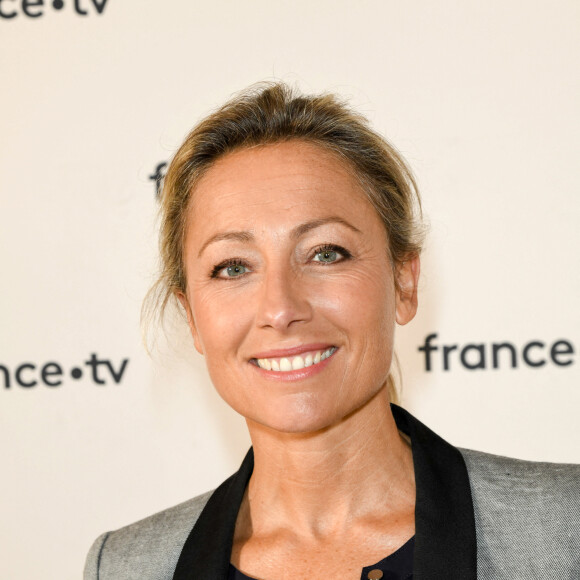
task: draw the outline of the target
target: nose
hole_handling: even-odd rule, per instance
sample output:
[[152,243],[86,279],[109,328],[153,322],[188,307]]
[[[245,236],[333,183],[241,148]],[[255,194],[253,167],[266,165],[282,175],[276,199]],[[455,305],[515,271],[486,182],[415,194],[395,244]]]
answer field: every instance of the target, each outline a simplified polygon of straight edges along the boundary
[[302,276],[290,267],[286,266],[271,270],[265,274],[262,280],[257,314],[256,319],[257,325],[264,328],[269,327],[283,332],[296,323],[309,321],[313,315],[308,295],[308,286]]

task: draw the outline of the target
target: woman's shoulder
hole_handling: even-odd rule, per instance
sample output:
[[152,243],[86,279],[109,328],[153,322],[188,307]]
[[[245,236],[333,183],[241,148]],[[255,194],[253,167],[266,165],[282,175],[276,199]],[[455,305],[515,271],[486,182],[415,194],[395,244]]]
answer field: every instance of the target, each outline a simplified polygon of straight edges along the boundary
[[551,494],[568,495],[580,500],[580,465],[564,463],[554,463],[522,460],[466,449],[459,449],[466,463],[472,487],[482,490],[486,489],[491,492],[496,489],[498,493],[513,492],[523,492],[535,494]]
[[520,577],[545,577],[546,570],[551,570],[554,578],[568,578],[570,570],[580,570],[580,465],[529,461],[514,459],[470,450],[460,449],[466,463],[471,487],[476,527],[478,559],[478,576],[484,580]]
[[556,519],[560,521],[569,517],[575,519],[575,524],[580,530],[580,465],[520,460],[471,450],[460,449],[466,464],[475,506],[485,507],[486,512],[499,512],[521,518],[526,515],[545,522]]
[[84,574],[84,580],[109,580],[154,579],[159,580],[171,578],[184,543],[193,526],[213,492],[211,491],[112,532],[103,533],[93,544],[87,557]]

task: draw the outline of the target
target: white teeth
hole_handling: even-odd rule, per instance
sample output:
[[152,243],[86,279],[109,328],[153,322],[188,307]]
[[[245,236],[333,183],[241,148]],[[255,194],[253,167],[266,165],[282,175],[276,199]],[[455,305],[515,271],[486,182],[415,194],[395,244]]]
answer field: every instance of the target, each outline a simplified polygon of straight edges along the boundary
[[321,357],[321,361],[324,360],[332,355],[336,349],[334,348],[336,347],[331,347],[322,353]]
[[299,370],[317,364],[331,356],[336,351],[336,347],[332,347],[324,351],[318,351],[313,354],[309,353],[304,357],[300,356],[296,356],[291,359],[285,357],[280,359],[270,359],[266,358],[256,359],[257,365],[261,368],[269,371],[286,372],[293,370]]
[[305,362],[303,358],[299,356],[297,356],[293,358],[292,363],[292,370],[299,370],[304,368],[305,366]]
[[269,370],[270,370],[273,368],[269,359],[259,359],[258,362],[259,366],[264,369]]

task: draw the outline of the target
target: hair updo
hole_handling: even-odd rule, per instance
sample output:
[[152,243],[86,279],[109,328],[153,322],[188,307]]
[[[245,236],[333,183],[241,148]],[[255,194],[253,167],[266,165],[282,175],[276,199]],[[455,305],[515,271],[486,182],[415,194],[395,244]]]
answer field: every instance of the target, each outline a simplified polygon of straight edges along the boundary
[[[189,208],[198,182],[208,169],[221,157],[236,150],[297,139],[307,141],[331,151],[349,165],[384,224],[388,236],[389,252],[393,268],[420,253],[423,236],[420,200],[414,177],[406,162],[392,145],[371,128],[364,117],[350,109],[344,101],[332,94],[302,95],[284,83],[259,83],[240,93],[195,126],[173,157],[165,177],[161,195],[160,253],[161,265],[159,277],[145,303],[162,316],[170,300],[174,301],[177,293],[186,291],[186,276],[183,258]],[[388,378],[391,400],[397,399],[392,373]]]

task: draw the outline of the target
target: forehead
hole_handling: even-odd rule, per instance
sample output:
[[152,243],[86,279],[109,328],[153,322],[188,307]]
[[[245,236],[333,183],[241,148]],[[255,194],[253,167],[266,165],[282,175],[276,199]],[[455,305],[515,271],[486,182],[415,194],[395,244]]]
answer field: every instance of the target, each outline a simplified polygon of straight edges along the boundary
[[210,229],[255,229],[262,226],[277,227],[281,231],[298,221],[338,214],[351,220],[382,222],[361,186],[350,163],[320,146],[305,141],[291,141],[245,149],[228,154],[220,159],[206,172],[193,191],[188,223],[188,238],[202,236]]

